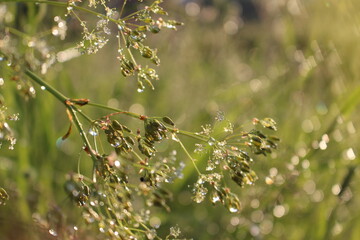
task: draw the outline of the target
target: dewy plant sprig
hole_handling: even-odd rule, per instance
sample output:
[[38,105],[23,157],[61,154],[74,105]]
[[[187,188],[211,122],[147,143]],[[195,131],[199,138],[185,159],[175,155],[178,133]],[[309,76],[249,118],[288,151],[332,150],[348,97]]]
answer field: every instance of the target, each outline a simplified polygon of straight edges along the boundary
[[[136,60],[134,54],[137,53],[145,59],[150,60],[153,65],[157,66],[161,63],[157,55],[157,50],[150,47],[144,44],[148,34],[155,34],[160,32],[164,28],[176,30],[182,23],[174,20],[166,20],[162,17],[169,14],[159,5],[164,1],[160,0],[154,1],[149,5],[140,10],[130,13],[125,16],[125,12],[128,1],[124,1],[120,9],[112,8],[109,7],[109,1],[103,0],[93,1],[85,2],[87,1],[69,0],[68,2],[52,1],[30,0],[23,1],[19,0],[14,1],[6,0],[2,2],[21,2],[51,5],[66,8],[66,17],[76,19],[82,28],[82,38],[75,48],[79,50],[80,54],[95,54],[108,43],[110,37],[116,36],[118,47],[117,52],[122,74],[126,77],[134,76],[137,80],[138,88],[138,92],[142,92],[145,88],[145,84],[149,85],[154,90],[153,81],[159,79],[155,69],[147,65],[143,66]],[[67,61],[78,55],[70,49],[62,51],[55,55],[51,50],[44,38],[50,34],[64,40],[66,36],[67,26],[67,21],[63,20],[61,16],[55,16],[54,20],[56,24],[48,31],[41,32],[40,34],[27,34],[11,27],[5,29],[9,34],[3,41],[3,46],[10,45],[10,34],[23,38],[25,50],[24,59],[33,69],[40,68],[42,73],[45,74],[48,68],[57,61],[62,62]],[[86,13],[93,16],[99,20],[92,24],[82,19],[78,12]],[[10,47],[2,49],[10,58],[15,58],[16,54],[12,53]],[[34,54],[34,50],[39,51],[40,58]]]
[[[271,131],[276,131],[276,122],[270,118],[260,119],[253,119],[253,127],[248,130],[242,127],[236,128],[219,113],[214,126],[204,125],[201,132],[190,132],[179,129],[169,117],[151,117],[95,103],[86,98],[70,99],[45,81],[35,71],[46,73],[44,69],[53,65],[51,54],[38,46],[41,39],[34,36],[9,27],[0,44],[2,56],[19,87],[27,96],[35,96],[35,88],[24,79],[23,74],[64,104],[70,124],[68,131],[59,141],[65,141],[72,132],[73,126],[75,126],[83,143],[83,151],[92,159],[93,167],[92,176],[85,176],[80,172],[68,174],[65,189],[71,199],[82,208],[82,218],[90,225],[94,225],[102,238],[119,239],[161,239],[149,222],[153,205],[170,211],[169,203],[172,198],[172,192],[166,187],[176,179],[181,177],[185,163],[178,160],[176,151],[172,151],[163,157],[157,150],[158,143],[169,140],[176,142],[189,158],[197,175],[197,179],[192,188],[194,202],[201,203],[208,197],[213,204],[220,203],[233,213],[241,211],[241,204],[236,192],[232,190],[230,181],[241,187],[254,184],[257,177],[251,166],[252,162],[251,153],[267,155],[276,149],[278,138],[264,134],[255,126],[259,125]],[[72,0],[67,2],[45,1],[26,1],[30,2],[65,7],[68,16],[72,16],[78,20],[83,29],[82,38],[77,47],[80,52],[90,54],[95,53],[106,44],[111,32],[110,23],[115,23],[121,72],[125,77],[136,76],[139,85],[138,92],[143,91],[145,82],[153,88],[152,81],[158,78],[154,69],[137,64],[135,52],[158,65],[159,61],[155,50],[143,44],[147,33],[158,33],[162,27],[174,29],[180,23],[152,17],[159,14],[167,15],[160,5],[161,1],[155,1],[139,10],[125,15],[126,0],[119,9],[108,8],[108,1],[102,0],[85,2]],[[50,30],[52,34],[63,39],[66,34],[66,22],[58,16],[54,18],[57,25]],[[66,238],[73,234],[46,223],[49,234]],[[143,128],[131,129],[118,116],[123,115],[143,123]],[[90,14],[99,19],[92,29],[76,11]],[[190,137],[197,141],[193,155],[182,142],[182,137]],[[27,43],[22,52],[16,54],[17,48],[10,39],[16,37]],[[91,107],[104,110],[104,115],[94,119],[87,114]],[[34,51],[37,46],[44,54],[45,62],[38,58],[34,65],[27,62],[35,59]],[[176,227],[171,227],[167,239],[179,238],[180,230]],[[208,161],[205,167],[201,167],[195,159],[199,156],[208,156]],[[37,216],[37,222],[47,221]],[[4,189],[3,200],[8,198]],[[5,120],[1,119],[1,126],[5,126]],[[102,8],[105,13],[94,11]],[[2,127],[1,131],[8,130]]]
[[[212,136],[212,130],[209,125],[203,127],[203,131],[199,133],[188,132],[178,129],[169,117],[150,117],[94,103],[87,99],[69,99],[60,93],[28,69],[25,74],[52,94],[66,106],[71,122],[77,127],[84,144],[83,148],[93,161],[94,170],[92,180],[80,174],[71,174],[65,186],[71,198],[80,206],[84,208],[83,217],[87,223],[96,223],[99,227],[100,232],[111,235],[115,239],[120,235],[126,239],[144,234],[150,239],[156,238],[156,230],[146,227],[148,216],[142,216],[141,212],[150,214],[150,210],[145,208],[140,212],[135,210],[132,203],[138,194],[142,197],[146,206],[159,206],[170,212],[168,204],[172,197],[171,192],[164,186],[177,178],[181,178],[184,163],[176,161],[176,151],[165,157],[157,157],[155,143],[169,139],[178,142],[189,157],[197,172],[198,178],[193,189],[193,200],[198,203],[204,201],[210,189],[210,201],[215,204],[220,203],[226,207],[231,212],[235,213],[241,211],[241,204],[238,197],[226,183],[228,178],[241,187],[247,184],[252,186],[257,178],[255,173],[251,168],[252,159],[244,148],[249,148],[253,153],[266,155],[276,148],[278,139],[273,136],[268,136],[255,129],[248,131],[234,131],[228,122],[223,128],[223,133],[216,138]],[[178,136],[185,136],[193,138],[199,141],[196,145],[195,152],[199,154],[209,154],[209,160],[205,171],[200,170],[195,161]],[[144,122],[144,129],[133,131],[116,119],[120,113]],[[104,109],[113,112],[98,119],[91,119],[80,107],[85,108],[90,106]],[[253,119],[253,125],[261,124],[265,129],[276,130],[275,121],[269,118],[263,120]],[[113,151],[106,153],[97,148],[96,142],[101,140],[103,134]],[[76,115],[82,116],[88,126],[88,131],[84,131],[83,124]],[[95,137],[92,144],[88,138]],[[130,183],[130,179],[138,180]],[[63,141],[69,135],[65,134]]]

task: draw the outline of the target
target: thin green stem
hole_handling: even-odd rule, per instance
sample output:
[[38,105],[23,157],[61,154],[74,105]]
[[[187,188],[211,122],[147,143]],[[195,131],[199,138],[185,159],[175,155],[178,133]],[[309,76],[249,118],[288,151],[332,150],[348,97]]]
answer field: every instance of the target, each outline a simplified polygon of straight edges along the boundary
[[38,84],[40,85],[42,89],[47,91],[49,92],[60,101],[64,104],[66,105],[66,102],[69,98],[64,95],[51,86],[30,70],[26,68],[25,73],[25,74]]
[[197,140],[203,141],[204,142],[208,142],[209,138],[210,137],[200,136],[202,135],[197,135],[194,133],[182,130],[177,130],[177,132],[178,134],[193,138]]
[[30,37],[30,36],[16,29],[11,27],[7,27],[6,30],[7,28],[9,32],[19,37],[24,38]]
[[[136,61],[135,59],[130,49],[131,48],[126,47],[126,48],[131,59],[135,65],[136,67],[137,65]],[[120,33],[124,42],[126,43],[127,42],[124,34],[123,31],[120,31]]]
[[112,111],[122,113],[122,114],[130,116],[136,118],[141,119],[142,117],[142,115],[127,111],[120,109],[115,108],[100,104],[92,103],[90,102],[86,105],[96,107]]
[[83,113],[80,109],[77,109],[77,112],[90,123],[93,123],[94,121],[94,120],[90,118],[87,114]]
[[139,10],[137,11],[132,13],[128,15],[121,19],[124,21],[129,20],[135,17],[135,15],[139,14],[141,11],[145,11],[143,10]]
[[189,157],[192,162],[194,166],[194,167],[198,173],[200,176],[201,174],[201,173],[196,164],[195,161],[190,154],[186,148],[181,141],[182,140],[178,140],[179,143],[182,148],[188,157]]
[[[22,32],[17,29],[10,27],[6,27],[7,30],[11,33],[19,37],[24,39],[34,37],[26,33]],[[41,38],[45,36],[49,35],[53,32],[52,31],[51,29],[47,30],[46,30],[42,32],[37,33],[36,36],[37,38]]]
[[76,113],[78,112],[91,121],[91,119],[84,114],[82,114],[80,110],[76,107],[70,104],[67,104],[68,98],[43,80],[34,73],[28,69],[25,69],[25,74],[47,91],[53,95],[56,98],[65,105],[67,109],[68,109],[74,123],[77,128],[84,143],[93,161],[94,166],[93,175],[93,181],[96,182],[95,166],[98,159],[93,151],[93,150],[85,132],[83,129],[82,125],[78,118]]
[[119,15],[120,19],[122,15],[126,4],[127,2],[127,0],[124,0],[122,7],[120,11]]
[[69,111],[73,119],[73,121],[78,130],[83,141],[88,151],[87,152],[91,157],[93,161],[93,182],[96,182],[96,170],[95,166],[96,166],[98,160],[96,155],[95,154],[87,137],[87,135],[83,129],[82,125],[78,118],[76,114],[78,111],[76,107],[71,105],[69,106],[68,107]]
[[[90,122],[93,120],[85,114],[75,106],[67,104],[68,98],[54,88],[28,69],[24,72],[33,80],[41,86],[46,87],[44,88],[60,101],[67,107],[79,132],[84,143],[86,148],[88,148],[88,152],[92,159],[94,164],[93,177],[93,181],[96,182],[95,166],[97,161],[97,157],[93,151],[90,143],[80,121],[77,116],[77,112]],[[142,115],[130,112],[100,104],[92,103],[90,102],[86,105],[113,111],[127,115],[138,119],[142,119],[143,117]],[[174,129],[176,128],[167,128],[173,131],[177,131],[178,134],[187,136],[202,141],[207,142],[208,138],[203,137],[190,132]],[[194,160],[181,141],[179,139],[179,143],[185,152],[192,162],[198,174],[201,174]]]
[[102,18],[107,19],[115,23],[118,23],[118,20],[113,19],[107,16],[97,12],[91,10],[86,8],[74,5],[70,5],[66,2],[62,2],[37,0],[4,0],[1,2],[21,2],[45,4],[62,7],[67,7],[69,6],[73,8],[74,9],[80,10],[97,16]]
[[245,132],[240,133],[231,135],[230,135],[224,138],[224,140],[228,140],[227,141],[231,139],[244,136]]

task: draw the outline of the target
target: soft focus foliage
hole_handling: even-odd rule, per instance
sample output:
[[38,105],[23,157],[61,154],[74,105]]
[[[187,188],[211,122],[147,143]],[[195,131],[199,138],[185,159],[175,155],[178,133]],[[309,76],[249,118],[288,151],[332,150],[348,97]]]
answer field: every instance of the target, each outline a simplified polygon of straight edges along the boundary
[[[38,69],[52,85],[72,98],[83,97],[144,116],[162,116],[135,121],[120,114],[108,116],[109,112],[95,108],[88,113],[95,122],[85,125],[91,144],[107,143],[98,147],[98,176],[115,184],[102,185],[101,180],[94,184],[92,178],[92,162],[84,151],[75,127],[65,141],[61,139],[68,130],[68,119],[63,106],[48,93],[33,85],[18,67],[7,68],[5,60],[0,62],[1,103],[13,108],[1,108],[0,204],[1,239],[40,238],[45,239],[61,237],[87,239],[103,238],[102,231],[113,234],[121,223],[111,222],[112,210],[124,213],[112,219],[124,219],[136,228],[145,220],[144,234],[150,240],[157,234],[163,238],[228,239],[359,239],[358,144],[359,103],[360,99],[358,51],[360,2],[354,0],[336,1],[275,0],[263,1],[195,1],[167,1],[161,6],[169,12],[169,18],[186,23],[176,31],[162,31],[153,35],[159,26],[156,21],[136,33],[127,35],[135,58],[150,66],[155,54],[162,62],[155,76],[151,70],[143,75],[141,71],[153,67],[136,68],[126,50],[118,52],[119,46],[124,46],[123,37],[116,38],[119,27],[101,19],[83,24],[67,9],[29,4],[25,11],[20,5],[5,3],[0,4],[0,51],[16,51],[21,61],[18,66]],[[126,164],[126,152],[131,148],[151,160]],[[21,38],[21,32],[29,33],[15,44],[24,46],[15,49],[7,45],[9,34]],[[252,162],[236,145],[242,145],[268,157],[251,155]],[[177,132],[176,128],[192,130],[199,139],[186,139]],[[73,48],[84,46],[97,54],[80,56]],[[37,32],[55,36],[50,47],[40,34],[33,38]],[[50,19],[43,24],[44,29],[35,29],[40,20],[39,13]],[[273,121],[266,116],[271,116],[279,124],[276,138],[272,135]],[[130,219],[128,213],[147,205],[151,211],[136,212]],[[139,195],[129,204],[128,195],[137,188]],[[105,191],[117,195],[112,198],[91,194]],[[83,219],[97,225],[93,235]],[[273,152],[271,146],[277,143],[278,136],[281,140],[279,151]],[[113,199],[120,198],[125,204],[114,206]],[[237,154],[228,156],[225,144]],[[10,149],[14,135],[17,139],[14,151]],[[27,10],[29,22],[19,16]],[[77,15],[82,22],[86,15],[77,10]],[[120,158],[111,151],[122,151],[124,155]],[[2,27],[11,23],[15,28],[6,30]],[[231,142],[232,136],[237,134],[240,141]],[[145,44],[142,37],[145,32],[149,36]],[[91,106],[75,106],[86,111]],[[123,79],[121,75],[130,75],[134,78]],[[166,137],[174,141],[157,141]],[[155,148],[157,161],[152,161]],[[229,173],[218,175],[220,169]],[[135,9],[124,11],[125,16]],[[161,188],[152,187],[161,182]],[[50,16],[60,16],[52,21]],[[128,133],[123,126],[133,130]],[[136,130],[141,128],[141,138]],[[104,1],[88,1],[92,4]],[[193,163],[199,168],[199,175]]]

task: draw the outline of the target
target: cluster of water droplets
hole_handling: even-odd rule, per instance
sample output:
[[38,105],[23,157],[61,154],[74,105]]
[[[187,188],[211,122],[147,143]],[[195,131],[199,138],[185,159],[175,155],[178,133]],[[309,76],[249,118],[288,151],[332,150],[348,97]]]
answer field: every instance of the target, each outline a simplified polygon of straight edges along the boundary
[[54,36],[58,36],[61,40],[64,40],[66,36],[67,30],[67,26],[66,21],[61,18],[62,17],[56,16],[54,18],[55,23],[56,21],[56,26],[53,27],[51,31]]

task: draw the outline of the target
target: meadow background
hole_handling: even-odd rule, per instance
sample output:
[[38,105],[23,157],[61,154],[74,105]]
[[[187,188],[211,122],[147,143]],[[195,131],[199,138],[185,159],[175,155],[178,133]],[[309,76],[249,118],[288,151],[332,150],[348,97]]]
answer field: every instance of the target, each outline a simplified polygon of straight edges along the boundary
[[[155,83],[156,90],[137,93],[136,83],[122,77],[116,57],[115,42],[111,42],[96,55],[83,56],[56,66],[46,75],[46,79],[70,97],[83,98],[149,115],[171,116],[181,129],[200,131],[203,124],[212,123],[218,111],[222,111],[227,119],[239,125],[250,123],[253,117],[273,117],[279,125],[277,134],[281,139],[278,151],[267,158],[259,156],[253,166],[260,178],[255,185],[237,189],[243,206],[241,213],[231,215],[222,207],[204,203],[196,204],[191,201],[191,189],[187,186],[197,179],[189,163],[184,172],[184,178],[171,186],[174,196],[170,214],[160,210],[153,216],[153,223],[161,222],[160,233],[165,236],[170,226],[177,225],[182,229],[182,236],[200,239],[360,239],[360,215],[358,155],[359,151],[360,53],[360,2],[355,0],[303,1],[299,0],[233,1],[220,0],[206,1],[166,1],[164,6],[173,17],[186,24],[177,31],[165,31],[150,38],[149,42],[157,48],[162,62],[159,70],[160,80]],[[0,91],[14,113],[20,112],[20,121],[12,124],[19,139],[13,151],[4,146],[0,151],[0,185],[10,194],[10,201],[0,207],[0,239],[57,239],[34,225],[32,218],[54,214],[64,215],[64,224],[79,226],[81,239],[97,239],[82,221],[80,211],[67,197],[63,187],[66,173],[77,170],[79,158],[82,172],[90,174],[91,162],[81,154],[81,143],[75,133],[60,146],[55,143],[67,131],[68,121],[63,106],[46,92],[38,89],[36,98],[27,101],[15,94],[15,87],[9,84]],[[59,41],[59,50],[73,46],[70,40],[79,39],[76,26],[69,26],[68,41]],[[160,146],[165,152],[176,148],[175,144]],[[62,14],[63,10],[47,7],[52,14]],[[190,163],[179,148],[178,158]],[[194,149],[194,142],[186,140],[186,147]],[[208,161],[206,156],[199,156],[199,163]],[[94,110],[93,117],[103,113]]]

